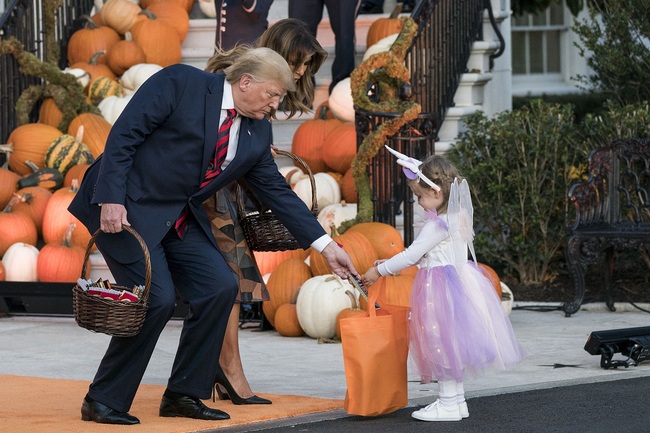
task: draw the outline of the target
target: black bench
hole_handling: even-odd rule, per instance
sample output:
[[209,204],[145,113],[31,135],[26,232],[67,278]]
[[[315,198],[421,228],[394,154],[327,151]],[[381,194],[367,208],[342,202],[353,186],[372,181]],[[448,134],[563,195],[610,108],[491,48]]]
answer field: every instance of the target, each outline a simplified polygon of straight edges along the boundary
[[[572,275],[575,286],[575,296],[572,301],[564,303],[562,307],[567,317],[578,311],[583,301],[585,292],[585,274],[588,265],[597,264],[603,252],[605,259],[603,273],[604,293],[606,305],[611,311],[615,311],[612,290],[612,277],[615,251],[630,250],[637,250],[650,247],[650,139],[631,139],[616,141],[606,146],[593,150],[589,158],[589,178],[585,181],[571,186],[568,195],[576,210],[576,218],[570,229],[566,251],[567,266]],[[646,265],[641,263],[642,272],[648,272]]]

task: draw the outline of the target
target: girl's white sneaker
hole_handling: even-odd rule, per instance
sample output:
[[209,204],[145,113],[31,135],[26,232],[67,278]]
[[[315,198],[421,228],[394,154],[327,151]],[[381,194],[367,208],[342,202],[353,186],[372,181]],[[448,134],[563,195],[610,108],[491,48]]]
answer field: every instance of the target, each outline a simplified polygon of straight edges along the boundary
[[464,402],[459,405],[460,414],[463,419],[469,417],[469,413],[467,403],[465,400]]
[[444,406],[438,399],[435,402],[419,410],[412,413],[413,418],[424,421],[458,421],[462,419],[459,405],[448,407]]

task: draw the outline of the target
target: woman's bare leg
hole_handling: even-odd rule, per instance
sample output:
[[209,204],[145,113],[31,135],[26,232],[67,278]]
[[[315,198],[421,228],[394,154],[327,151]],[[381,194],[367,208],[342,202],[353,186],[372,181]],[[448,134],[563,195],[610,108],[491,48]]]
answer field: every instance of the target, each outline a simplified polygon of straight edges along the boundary
[[246,378],[244,373],[240,355],[238,336],[239,324],[240,304],[235,302],[230,314],[225,334],[219,362],[222,369],[230,383],[239,396],[245,399],[253,396],[254,394]]

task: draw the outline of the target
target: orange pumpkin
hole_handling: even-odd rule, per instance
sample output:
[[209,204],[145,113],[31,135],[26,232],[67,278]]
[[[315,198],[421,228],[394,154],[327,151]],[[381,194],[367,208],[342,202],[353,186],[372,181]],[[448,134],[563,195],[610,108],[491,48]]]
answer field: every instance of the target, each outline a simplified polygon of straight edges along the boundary
[[56,243],[48,243],[41,249],[37,259],[37,275],[40,282],[76,282],[81,275],[89,275],[90,271],[90,262],[86,262],[86,269],[82,272],[86,250],[82,247],[76,246],[71,243],[72,234],[75,229],[76,225],[72,222],[68,227],[62,240]]
[[292,303],[286,303],[277,308],[275,315],[275,323],[274,327],[279,334],[286,337],[298,337],[306,334],[300,325],[298,318],[296,305],[293,301]]
[[501,300],[502,298],[502,288],[500,278],[495,270],[489,266],[483,263],[477,263],[477,264],[481,270],[484,275],[490,280],[495,291]]
[[325,143],[322,149],[322,157],[325,164],[336,172],[342,175],[351,168],[351,164],[357,152],[357,137],[354,123],[344,122],[331,131],[325,139]]
[[367,315],[366,311],[360,308],[359,303],[356,298],[352,292],[348,290],[346,293],[350,298],[351,303],[351,307],[341,310],[338,314],[336,318],[336,336],[341,340],[341,332],[340,321],[345,318],[364,317]]
[[281,305],[292,302],[294,300],[301,285],[313,276],[308,265],[306,265],[302,259],[295,258],[287,260],[279,265],[271,274],[267,283],[267,287],[270,299],[267,301],[263,301],[263,311],[270,324],[275,326],[275,314],[277,310]]
[[[70,65],[88,62],[94,54],[103,51],[109,52],[112,46],[121,40],[120,36],[113,28],[106,26],[99,26],[87,15],[81,16],[86,22],[86,27],[78,30],[73,33],[68,42],[67,53],[68,61]],[[106,63],[108,57],[104,56],[99,56],[96,63]]]
[[391,225],[379,222],[368,222],[353,225],[348,229],[346,233],[354,232],[359,233],[366,237],[370,242],[379,260],[388,259],[403,251],[405,247],[402,237],[399,231]]
[[22,243],[35,246],[38,239],[38,235],[36,227],[32,219],[24,213],[13,211],[13,204],[19,199],[15,196],[0,214],[0,257],[2,257],[12,244],[18,243]]
[[[374,263],[378,258],[369,240],[363,234],[348,231],[341,235],[337,234],[336,230],[333,230],[333,239],[340,244],[350,257],[355,268],[360,274],[364,274]],[[310,254],[310,264],[311,270],[314,276],[330,274],[331,270],[323,255],[314,250]]]
[[107,61],[106,50],[100,50],[89,57],[89,59],[72,64],[70,68],[77,69],[81,69],[87,72],[89,75],[91,83],[101,77],[105,77],[113,80],[117,78],[116,74],[113,71],[106,63]]
[[70,187],[75,180],[80,184],[87,169],[89,168],[90,164],[77,164],[68,170],[65,176],[63,186],[66,187]]
[[304,261],[309,256],[310,250],[296,249],[298,250],[293,250],[268,252],[254,251],[253,253],[261,274],[264,275],[272,273],[280,263],[293,258],[298,258]]
[[342,178],[341,183],[341,193],[342,197],[346,202],[351,203],[358,203],[358,194],[356,188],[356,181],[353,175],[352,169],[350,167],[345,173]]
[[[380,292],[378,298],[378,304],[402,306],[409,307],[410,305],[410,297],[414,280],[414,276],[403,273],[401,272],[394,275],[385,276],[378,279],[373,286],[373,289],[378,289]],[[367,310],[368,307],[366,299],[360,299],[361,308]]]
[[159,20],[169,25],[174,28],[178,35],[181,43],[184,41],[189,31],[189,14],[181,4],[170,0],[163,0],[154,3],[146,7],[145,12],[150,12]]
[[84,132],[83,141],[88,147],[93,157],[96,158],[104,151],[106,141],[112,125],[101,115],[87,112],[78,115],[72,120],[67,131],[68,135],[74,135],[78,131],[80,126],[84,126]]
[[57,127],[63,118],[63,114],[53,98],[50,97],[43,100],[40,108],[39,113],[38,123],[42,123],[56,127]]
[[140,0],[139,4],[143,8],[147,8],[151,5],[163,1],[169,1],[178,4],[184,8],[188,14],[192,11],[195,1],[196,0]]
[[133,40],[131,33],[127,31],[124,36],[124,39],[113,46],[108,54],[107,64],[116,75],[120,76],[127,70],[134,65],[144,63],[146,59],[145,53],[143,52],[141,47]]
[[302,158],[310,168],[313,173],[315,173],[327,171],[327,167],[322,158],[322,149],[325,144],[325,139],[330,132],[341,124],[341,121],[337,119],[324,120],[320,119],[313,119],[302,122],[295,132],[292,141],[292,153]]
[[17,189],[17,183],[21,177],[12,171],[8,170],[4,168],[0,168],[0,208],[3,209],[9,202],[14,195]]
[[164,67],[179,63],[182,61],[181,42],[175,29],[165,22],[145,15],[147,17],[135,23],[131,29],[134,41],[140,46],[145,54],[146,59],[146,63],[152,63]]
[[314,119],[319,119],[323,120],[334,119],[335,117],[329,107],[329,102],[325,99],[314,111]]
[[52,142],[64,134],[53,126],[39,123],[29,123],[18,127],[13,130],[8,138],[8,142],[12,149],[9,158],[9,168],[16,173],[20,175],[25,175],[33,173],[32,169],[25,161],[31,161],[38,168],[45,168],[45,156]]
[[62,240],[71,222],[76,224],[76,228],[72,234],[71,239],[71,244],[84,248],[86,248],[91,236],[86,227],[75,217],[70,213],[67,209],[78,191],[78,182],[73,182],[70,188],[62,188],[55,191],[48,201],[43,217],[42,232],[45,243],[57,243]]
[[403,25],[403,21],[397,17],[401,11],[402,7],[401,3],[397,3],[395,8],[387,18],[380,18],[374,21],[373,22],[368,30],[366,41],[366,49],[380,40],[388,36],[401,32]]
[[6,277],[6,271],[4,266],[0,260],[0,281],[4,281]]
[[37,229],[38,234],[40,234],[42,230],[42,225],[43,217],[47,204],[53,193],[47,189],[37,186],[32,186],[18,190],[15,196],[19,198],[13,206],[14,211],[24,213],[32,219]]

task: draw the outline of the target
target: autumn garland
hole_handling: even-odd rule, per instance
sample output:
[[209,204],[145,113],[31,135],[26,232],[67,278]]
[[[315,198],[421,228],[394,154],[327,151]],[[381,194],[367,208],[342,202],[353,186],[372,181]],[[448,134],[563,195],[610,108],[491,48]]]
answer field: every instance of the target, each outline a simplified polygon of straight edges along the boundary
[[[402,113],[400,115],[385,121],[365,137],[359,148],[351,166],[359,199],[357,216],[354,220],[346,221],[341,228],[341,232],[353,225],[363,222],[371,222],[373,218],[372,192],[367,171],[367,167],[390,136],[394,136],[405,125],[417,119],[421,111],[421,105],[411,101],[404,101],[399,98],[399,88],[410,82],[410,74],[404,62],[406,54],[417,32],[417,24],[409,17],[402,17],[403,29],[389,51],[376,54],[371,56],[357,67],[351,74],[351,90],[355,106],[367,111],[373,112]],[[368,95],[368,88],[371,83],[378,83],[381,98],[379,102],[373,102]]]

